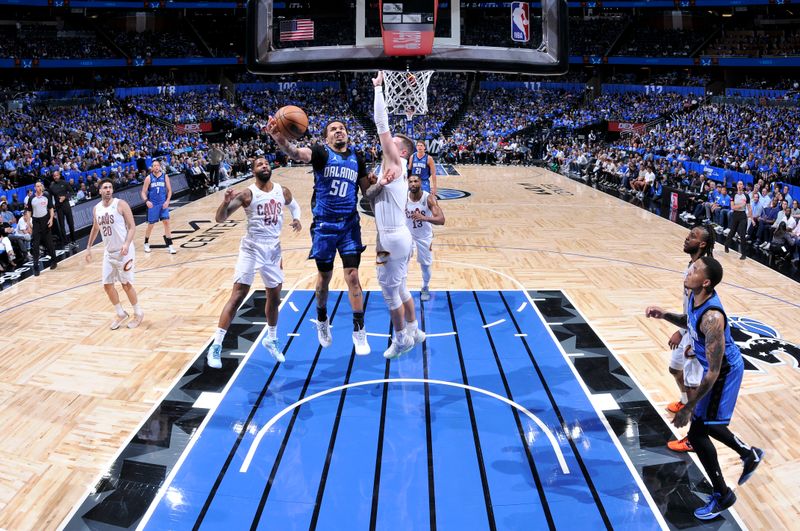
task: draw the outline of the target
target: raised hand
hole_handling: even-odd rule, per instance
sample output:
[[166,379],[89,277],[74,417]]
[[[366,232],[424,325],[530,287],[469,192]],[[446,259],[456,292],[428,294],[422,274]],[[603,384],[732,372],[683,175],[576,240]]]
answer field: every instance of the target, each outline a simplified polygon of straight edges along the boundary
[[383,83],[384,75],[382,70],[379,70],[377,74],[376,78],[372,78],[373,85],[376,87],[381,86]]

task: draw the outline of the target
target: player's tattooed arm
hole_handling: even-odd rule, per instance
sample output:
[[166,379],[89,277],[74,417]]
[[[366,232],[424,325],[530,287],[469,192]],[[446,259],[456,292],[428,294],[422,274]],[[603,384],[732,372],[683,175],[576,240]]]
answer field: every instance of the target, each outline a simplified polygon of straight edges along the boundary
[[697,389],[696,396],[685,406],[694,406],[713,386],[719,375],[725,350],[725,317],[721,312],[714,310],[710,310],[703,315],[699,327],[700,331],[705,335],[705,354],[709,366],[700,384]]

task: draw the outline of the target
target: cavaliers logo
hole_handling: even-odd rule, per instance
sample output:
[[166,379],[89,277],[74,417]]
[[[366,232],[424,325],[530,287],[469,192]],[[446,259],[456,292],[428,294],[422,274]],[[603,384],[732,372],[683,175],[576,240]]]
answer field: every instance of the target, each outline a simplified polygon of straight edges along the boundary
[[779,332],[771,326],[752,318],[736,316],[730,316],[728,319],[732,336],[744,357],[745,371],[756,372],[766,372],[761,367],[750,360],[754,360],[770,366],[786,365],[788,358],[795,369],[800,368],[800,347],[782,339]]
[[129,260],[122,266],[122,270],[126,272],[131,271],[129,270],[133,269],[133,260]]

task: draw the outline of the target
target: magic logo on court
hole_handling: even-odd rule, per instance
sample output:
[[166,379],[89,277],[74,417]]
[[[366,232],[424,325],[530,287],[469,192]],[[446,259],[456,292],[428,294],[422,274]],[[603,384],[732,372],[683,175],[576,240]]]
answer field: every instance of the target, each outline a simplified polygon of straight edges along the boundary
[[800,346],[784,340],[775,328],[767,324],[752,318],[737,316],[729,316],[729,322],[732,336],[744,357],[746,371],[762,373],[766,371],[750,360],[755,360],[769,366],[776,366],[785,365],[786,361],[778,355],[783,354],[793,360],[794,369],[800,368]]

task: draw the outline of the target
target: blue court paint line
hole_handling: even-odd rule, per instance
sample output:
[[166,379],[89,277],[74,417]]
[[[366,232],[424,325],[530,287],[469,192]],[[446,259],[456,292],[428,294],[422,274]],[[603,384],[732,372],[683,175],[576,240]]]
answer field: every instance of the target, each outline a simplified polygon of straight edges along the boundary
[[[248,527],[261,519],[271,487],[268,480],[279,471],[283,453],[287,449],[285,435],[296,424],[292,420],[293,415],[285,415],[260,442],[248,473],[242,474],[237,472],[250,446],[250,436],[238,450],[232,469],[223,480],[219,493],[248,498],[248,503],[240,503],[242,519]],[[327,351],[321,349],[315,334],[306,333],[300,336],[287,353],[287,361],[282,364],[271,386],[268,394],[252,421],[254,426],[261,426],[287,406],[303,397],[305,384],[310,384],[318,374],[320,360],[324,359]],[[329,313],[334,321],[347,306],[346,298],[340,292],[338,297],[328,300]],[[334,345],[341,350],[349,343],[349,337],[333,334]],[[313,503],[313,498],[294,501]],[[209,513],[215,509],[212,503]]]
[[[430,395],[432,426],[433,464],[435,481],[436,529],[488,529],[489,525],[484,496],[469,416],[465,391],[451,387],[431,386]],[[462,383],[455,336],[442,337],[427,343],[428,352],[428,378]],[[443,292],[433,292],[431,299],[424,307],[426,330],[446,330],[452,328],[447,297]]]
[[[313,328],[307,321],[313,311],[313,292],[296,292],[291,298],[304,312],[282,311],[281,333],[291,333],[299,322],[302,332],[286,349],[287,362],[273,372],[274,362],[258,344],[191,450],[150,520],[148,529],[189,529],[198,521],[201,528],[318,529],[429,529],[433,518],[436,529],[477,529],[604,528],[603,510],[614,528],[658,529],[658,522],[619,451],[535,309],[515,310],[528,297],[522,292],[435,292],[425,307],[425,329],[458,331],[431,341],[387,365],[382,354],[389,340],[371,335],[372,355],[363,357],[353,356],[349,322],[352,314],[345,293],[335,291],[334,345],[320,351]],[[555,433],[571,472],[564,474],[547,437],[536,424],[507,404],[480,393],[433,384],[428,389],[431,423],[426,425],[426,386],[420,383],[375,384],[331,393],[291,410],[265,433],[247,473],[238,471],[260,427],[303,397],[341,385],[385,378],[425,378],[467,384],[507,397],[533,412]],[[366,315],[367,330],[376,333],[390,332],[389,312],[378,293],[372,294]]]
[[[284,433],[280,434],[284,451],[258,522],[258,529],[288,529],[292,527],[308,529],[311,522],[317,491],[328,446],[328,441],[337,409],[337,395],[333,394],[294,409],[297,418],[288,437]],[[333,322],[337,324],[332,345],[322,351],[313,375],[306,390],[298,395],[299,399],[343,384],[353,349],[350,324],[352,320],[352,312],[347,297],[343,295]],[[285,512],[287,504],[299,502],[306,504],[290,513]]]
[[[331,457],[325,487],[320,504],[316,529],[327,530],[354,529],[368,529],[371,516],[375,466],[383,385],[347,389],[337,436]],[[388,344],[388,338],[369,337],[372,352],[369,356],[357,357],[350,376],[350,382],[366,381],[385,377],[385,361],[382,355]],[[388,333],[390,328],[389,312],[379,293],[372,293],[365,320],[365,327],[369,332]]]
[[[520,436],[514,413],[508,406],[495,400],[475,396],[472,401],[476,404],[476,415],[483,445],[483,450],[492,498],[498,525],[509,516],[505,507],[514,506],[514,514],[520,515],[535,529],[549,527],[552,517],[540,475],[561,474],[558,468],[546,471],[532,470],[525,451],[526,445]],[[470,384],[503,396],[507,396],[495,362],[492,349],[483,326],[485,322],[480,315],[472,292],[452,292],[451,297],[454,306],[458,306],[458,330],[464,355],[464,361]],[[545,436],[541,437],[537,426],[531,430],[538,435],[531,451],[536,459],[540,454],[549,458],[552,451]],[[532,412],[537,413],[542,408],[533,406]]]
[[[531,349],[548,386],[556,399],[562,417],[591,478],[608,516],[614,528],[659,529],[659,524],[648,504],[644,494],[637,484],[605,427],[595,412],[590,402],[549,333],[544,322],[532,308],[513,315],[522,330],[528,332],[528,337],[514,339],[523,342]],[[524,292],[504,290],[503,294],[510,308],[514,308],[527,298]]]
[[[300,364],[297,359],[276,368],[274,360],[258,342],[248,361],[222,400],[170,485],[170,491],[178,492],[191,491],[202,493],[205,499],[186,518],[193,523],[198,517],[227,461],[229,466],[217,488],[216,493],[232,495],[237,498],[252,498],[258,496],[255,488],[243,489],[244,495],[237,491],[227,492],[223,489],[230,473],[237,470],[242,458],[235,456],[229,458],[230,452],[236,444],[240,433],[244,432],[236,454],[246,451],[255,434],[255,427],[259,425],[258,412],[254,414],[249,424],[245,425],[274,369],[275,373],[269,385],[276,384],[277,375],[291,365]],[[298,325],[302,327],[302,313],[280,311],[279,332],[294,330]],[[163,502],[170,497],[169,491],[154,512],[148,525],[148,529],[164,529],[168,511]],[[305,309],[310,308],[314,297],[307,292],[295,292],[290,296]],[[217,510],[227,511],[223,505],[215,507],[213,498],[202,519]],[[271,401],[272,392],[268,389],[261,400],[259,411]],[[304,340],[303,336],[293,339],[287,350],[294,352],[293,347]],[[237,511],[236,516],[241,517],[244,513]],[[302,352],[310,349],[297,349]],[[252,478],[258,477],[255,473]]]
[[[378,512],[376,529],[382,530],[411,529],[427,529],[430,523],[425,414],[425,385],[412,383],[390,384],[388,390],[384,431]],[[408,353],[390,362],[389,378],[423,378],[423,345],[418,345]]]
[[[491,339],[500,361],[500,369],[506,378],[513,400],[537,414],[554,433],[559,434],[560,445],[571,473],[560,476],[557,481],[544,483],[545,493],[553,515],[553,520],[557,528],[567,529],[581,527],[589,529],[602,529],[606,525],[591,493],[591,487],[583,475],[570,446],[566,442],[561,424],[553,411],[553,407],[520,339],[515,336],[516,328],[510,319],[502,324],[485,331]],[[476,292],[479,306],[486,320],[495,320],[497,315],[507,315],[507,310],[498,292]],[[537,467],[545,477],[554,477],[554,470],[558,470],[558,463],[554,454],[545,450],[542,444],[530,444]],[[529,438],[540,438],[538,426],[522,416],[523,429]]]

